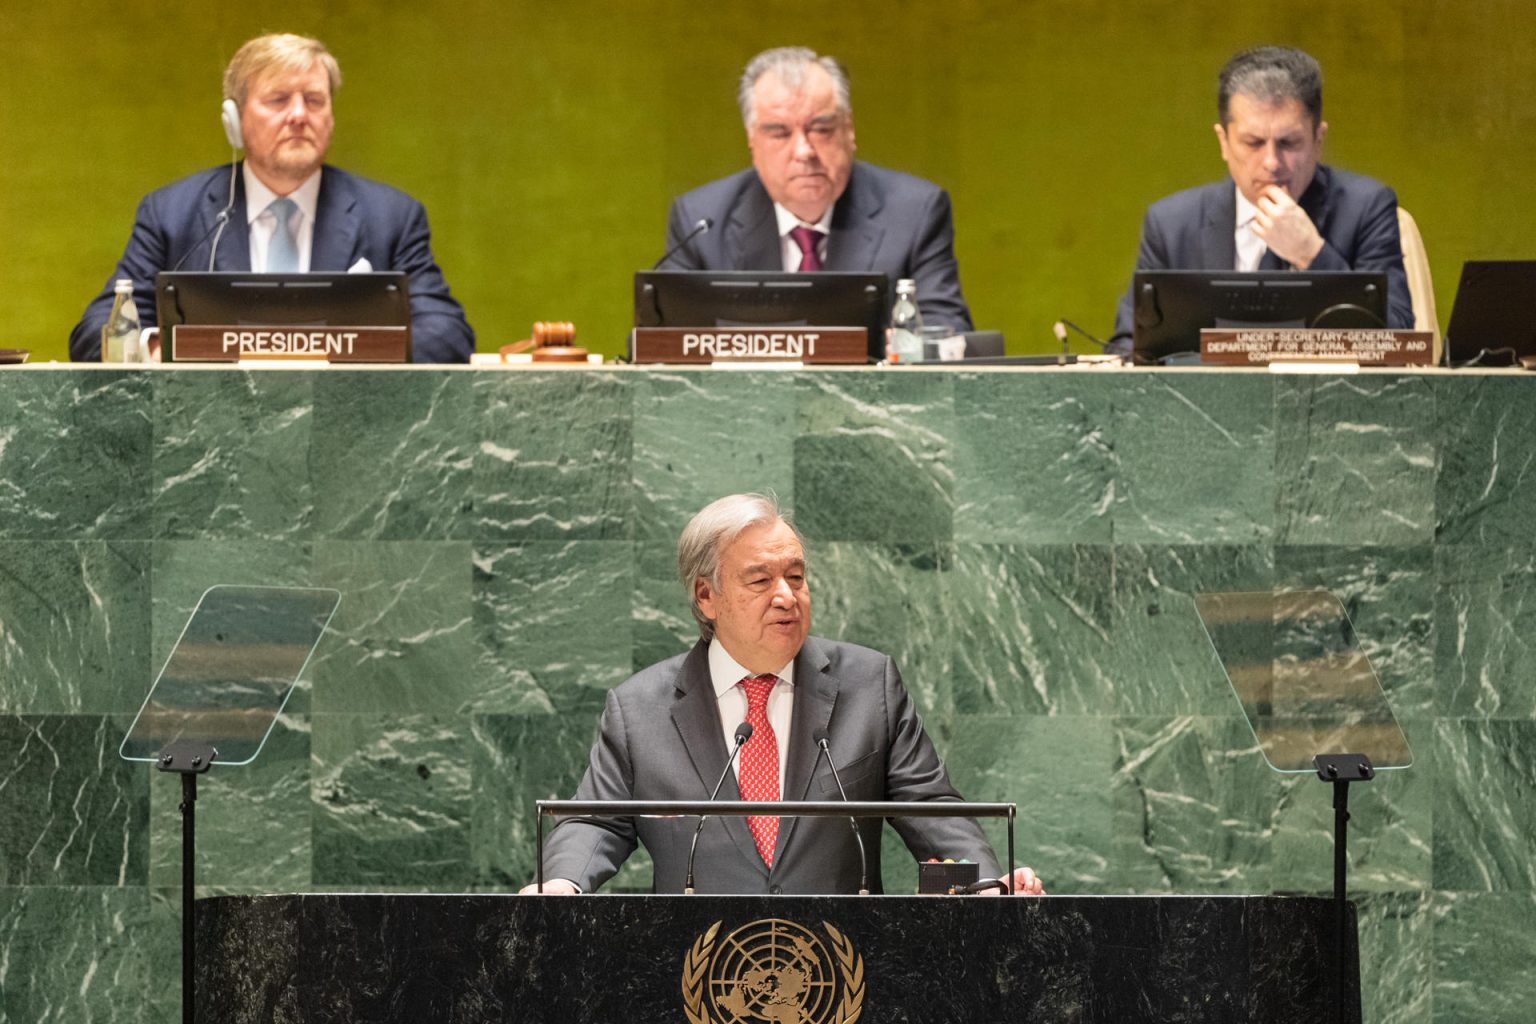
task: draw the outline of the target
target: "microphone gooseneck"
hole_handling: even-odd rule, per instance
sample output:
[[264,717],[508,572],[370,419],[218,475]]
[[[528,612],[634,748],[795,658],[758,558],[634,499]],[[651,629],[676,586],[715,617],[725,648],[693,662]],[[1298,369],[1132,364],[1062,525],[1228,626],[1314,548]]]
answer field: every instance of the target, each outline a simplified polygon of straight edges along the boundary
[[[848,803],[849,799],[841,781],[833,758],[831,754],[826,729],[818,729],[813,736],[819,750],[818,756],[824,754],[843,802]],[[865,845],[856,819],[850,815],[849,821],[859,852],[861,872],[859,895],[869,895],[867,880],[867,861]]]
[[1102,351],[1107,350],[1108,344],[1082,327],[1067,319],[1063,318],[1056,321],[1053,326],[1053,332],[1065,351],[1067,343],[1067,328],[1094,344]]
[[[726,764],[709,797],[710,803],[715,800],[740,751],[753,735],[753,726],[746,720],[737,725],[734,736],[734,745]],[[700,834],[709,815],[701,815],[690,845],[687,867],[684,893],[688,895],[694,894],[694,867],[697,845]]]
[[658,269],[697,237],[709,231],[712,226],[712,220],[706,217],[698,220],[693,227],[678,243],[668,250],[664,254],[650,269],[653,271]]

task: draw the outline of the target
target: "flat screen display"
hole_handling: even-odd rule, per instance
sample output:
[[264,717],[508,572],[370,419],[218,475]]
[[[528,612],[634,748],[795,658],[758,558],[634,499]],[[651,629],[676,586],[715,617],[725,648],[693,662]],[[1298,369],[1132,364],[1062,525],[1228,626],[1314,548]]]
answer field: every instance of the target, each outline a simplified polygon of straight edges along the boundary
[[407,327],[407,362],[410,354],[409,328],[411,321],[406,275],[401,272],[348,273],[330,272],[279,274],[232,272],[162,272],[156,275],[156,312],[166,361],[174,361],[172,327],[185,325],[285,327],[372,326]]
[[1446,334],[1448,356],[1452,365],[1473,362],[1483,365],[1511,365],[1520,360],[1536,357],[1536,318],[1531,315],[1532,296],[1536,296],[1536,260],[1501,260],[1497,261],[1468,261],[1464,263]]
[[1256,272],[1167,270],[1137,272],[1133,279],[1133,358],[1136,363],[1155,364],[1186,353],[1199,354],[1199,332],[1205,328],[1257,329],[1292,328],[1357,329],[1386,327],[1386,274],[1382,272],[1331,271],[1264,271]]

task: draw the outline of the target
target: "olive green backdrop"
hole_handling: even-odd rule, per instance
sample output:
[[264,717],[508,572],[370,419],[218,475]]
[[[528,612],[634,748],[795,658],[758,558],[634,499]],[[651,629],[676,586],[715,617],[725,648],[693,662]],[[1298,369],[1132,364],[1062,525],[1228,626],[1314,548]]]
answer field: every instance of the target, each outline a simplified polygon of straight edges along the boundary
[[163,0],[5,5],[0,11],[0,276],[10,300],[0,345],[30,347],[38,358],[64,358],[67,333],[122,251],[136,202],[147,190],[228,157],[216,119],[222,65],[242,40],[265,30],[315,33],[337,53],[344,72],[332,162],[407,189],[428,205],[439,259],[487,349],[526,335],[533,319],[573,319],[589,347],[617,354],[629,322],[630,274],[659,256],[667,201],[678,192],[746,165],[747,151],[733,102],[734,76],[751,53],[770,45],[803,43],[843,57],[852,75],[860,156],[941,182],[954,196],[963,281],[979,325],[1003,328],[1013,352],[1050,348],[1049,323],[1062,314],[1106,332],[1132,263],[1142,209],[1159,195],[1224,174],[1212,133],[1215,70],[1234,49],[1263,42],[1292,42],[1317,54],[1325,69],[1328,160],[1391,182],[1427,237],[1443,324],[1464,258],[1535,256],[1536,77],[1528,72],[1536,37],[1531,0],[1342,0],[1242,5],[1214,0],[996,0],[713,3],[465,0],[452,2],[217,5]]

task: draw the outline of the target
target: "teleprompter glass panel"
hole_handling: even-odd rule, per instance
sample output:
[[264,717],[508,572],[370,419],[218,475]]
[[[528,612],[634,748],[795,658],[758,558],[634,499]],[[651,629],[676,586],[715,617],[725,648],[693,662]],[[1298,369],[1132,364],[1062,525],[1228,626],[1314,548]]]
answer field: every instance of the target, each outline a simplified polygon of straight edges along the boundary
[[1332,593],[1324,590],[1277,591],[1197,594],[1195,600],[1199,615],[1259,745],[1273,770],[1284,772],[1313,772],[1315,755],[1344,753],[1365,754],[1377,769],[1406,768],[1412,763],[1411,751],[1367,657],[1360,648],[1346,609]]
[[218,585],[205,591],[121,746],[119,755],[131,761],[153,761],[168,743],[178,740],[205,741],[216,748],[215,764],[246,764],[255,759],[338,605],[341,593],[331,589],[234,586]]

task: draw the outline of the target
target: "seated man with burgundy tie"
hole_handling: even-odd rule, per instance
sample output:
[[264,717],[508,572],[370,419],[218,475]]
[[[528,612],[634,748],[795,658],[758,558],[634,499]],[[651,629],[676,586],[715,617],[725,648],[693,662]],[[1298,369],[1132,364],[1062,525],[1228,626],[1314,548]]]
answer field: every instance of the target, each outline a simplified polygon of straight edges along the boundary
[[224,116],[231,143],[246,152],[236,174],[228,165],[202,171],[149,194],[141,201],[125,251],[102,293],[91,302],[69,338],[73,361],[93,361],[101,358],[101,330],[111,313],[115,279],[131,278],[141,323],[155,323],[155,274],[171,269],[278,272],[403,271],[408,277],[413,359],[418,362],[467,362],[475,347],[474,334],[433,257],[423,205],[397,189],[324,165],[334,126],[332,98],[342,79],[337,62],[320,41],[294,35],[267,35],[250,40],[234,55],[224,75]]
[[[890,658],[866,648],[810,636],[811,606],[802,541],[771,497],[732,494],[707,506],[685,527],[678,546],[679,571],[702,637],[690,651],[649,667],[609,692],[588,768],[575,796],[580,800],[706,800],[722,776],[721,800],[838,800],[840,791],[818,743],[824,735],[850,800],[960,801]],[[845,818],[721,817],[705,822],[694,861],[695,890],[702,893],[787,894],[855,893],[861,876],[858,850]],[[612,876],[640,842],[654,859],[654,892],[683,892],[690,848],[699,818],[566,818],[553,830],[545,849],[546,893],[592,892]],[[998,859],[974,819],[956,817],[891,820],[915,858],[968,859],[979,864],[985,878],[999,875]],[[880,819],[865,819],[858,821],[869,860],[869,889],[880,892]],[[1031,868],[1014,873],[1014,891],[1036,895],[1043,891]],[[744,722],[752,726],[730,772],[727,768]]]
[[669,217],[665,269],[691,270],[828,271],[884,272],[894,282],[905,277],[916,281],[919,306],[926,324],[970,331],[972,322],[959,282],[950,201],[945,191],[922,179],[855,160],[855,137],[847,76],[838,61],[799,46],[768,50],[751,59],[741,78],[738,97],[754,167],[690,191],[674,201]]

